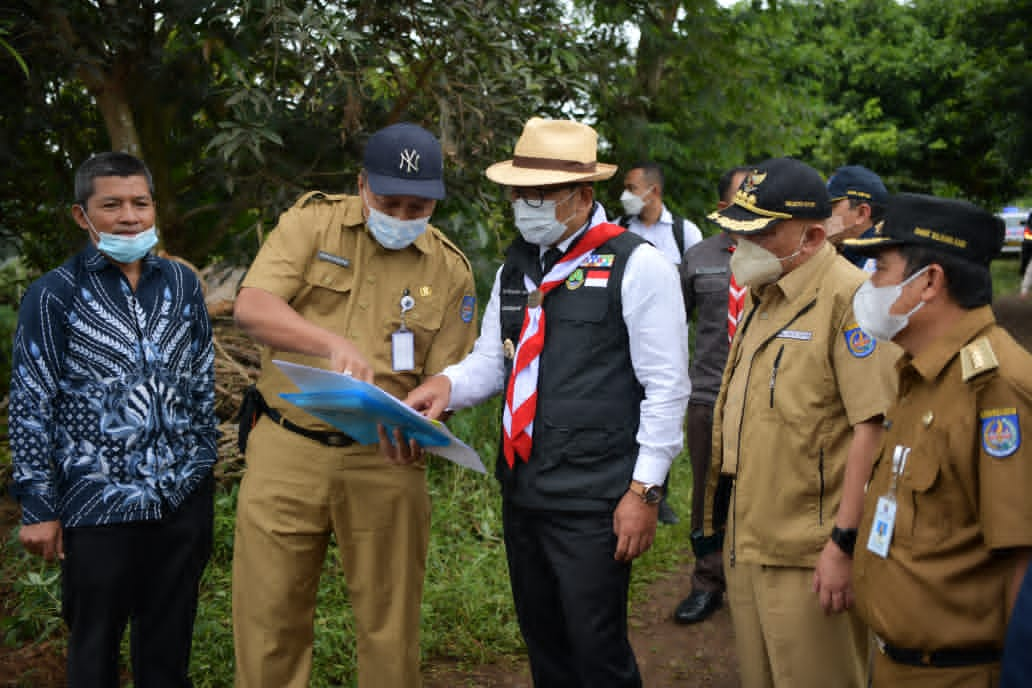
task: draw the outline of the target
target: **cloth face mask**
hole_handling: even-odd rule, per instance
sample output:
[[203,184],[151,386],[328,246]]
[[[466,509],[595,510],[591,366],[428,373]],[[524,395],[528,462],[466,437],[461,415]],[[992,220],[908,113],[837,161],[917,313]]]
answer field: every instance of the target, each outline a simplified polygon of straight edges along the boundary
[[907,326],[911,316],[924,306],[924,301],[920,301],[915,307],[905,314],[891,314],[890,310],[901,295],[904,287],[927,270],[927,265],[899,284],[875,287],[870,280],[865,281],[855,293],[853,299],[853,307],[858,325],[863,331],[881,341],[890,341]]

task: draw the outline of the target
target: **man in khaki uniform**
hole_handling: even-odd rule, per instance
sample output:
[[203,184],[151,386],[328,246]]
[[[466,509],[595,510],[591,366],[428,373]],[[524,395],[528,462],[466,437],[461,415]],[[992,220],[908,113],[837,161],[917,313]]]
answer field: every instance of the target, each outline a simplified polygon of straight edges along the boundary
[[[897,352],[876,343],[859,329],[851,311],[852,295],[865,277],[826,241],[823,223],[831,214],[830,198],[822,178],[814,169],[789,157],[765,161],[751,170],[736,193],[733,204],[708,216],[738,240],[730,265],[736,282],[751,289],[732,346],[715,408],[713,454],[705,504],[711,505],[719,473],[735,479],[724,549],[727,588],[743,685],[752,688],[858,687],[865,683],[866,632],[849,608],[852,545],[860,519],[864,482],[881,433],[880,419],[892,396],[891,367]],[[712,507],[707,506],[706,534],[713,533]]]
[[367,143],[357,196],[306,194],[280,218],[245,278],[235,306],[236,322],[264,345],[258,388],[267,407],[250,433],[246,451],[247,471],[240,487],[233,568],[233,612],[238,687],[295,688],[307,687],[311,668],[314,612],[318,583],[331,533],[336,537],[355,615],[359,668],[358,685],[364,688],[420,686],[420,606],[428,541],[430,508],[423,462],[402,466],[386,464],[377,446],[363,446],[280,399],[279,393],[298,391],[271,361],[277,358],[352,374],[402,398],[424,378],[463,358],[476,335],[474,289],[470,265],[461,252],[426,221],[444,192],[440,143],[428,132],[412,124],[397,124],[375,133]]
[[878,236],[848,242],[852,249],[876,257],[876,271],[855,296],[854,309],[864,329],[880,339],[895,341],[905,353],[898,366],[899,397],[885,415],[885,431],[866,493],[854,574],[858,611],[877,636],[872,678],[874,686],[996,686],[1000,675],[1000,660],[1009,615],[1032,553],[1032,453],[1023,432],[1032,413],[1032,356],[996,324],[990,305],[993,291],[989,265],[1003,244],[1003,222],[968,202],[901,193],[892,202]]

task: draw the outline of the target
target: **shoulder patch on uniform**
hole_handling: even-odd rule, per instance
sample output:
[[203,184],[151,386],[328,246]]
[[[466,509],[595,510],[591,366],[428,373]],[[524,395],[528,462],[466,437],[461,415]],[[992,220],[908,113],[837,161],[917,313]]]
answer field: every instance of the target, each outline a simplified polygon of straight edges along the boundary
[[462,321],[466,323],[472,322],[475,312],[475,308],[476,300],[474,296],[470,295],[465,295],[462,300],[460,308],[460,316]]
[[872,354],[876,348],[876,339],[863,331],[858,324],[854,324],[845,330],[844,335],[847,348],[850,354],[857,358],[864,358]]
[[998,368],[999,363],[988,338],[983,336],[966,345],[960,352],[963,382],[966,382],[983,373]]
[[1014,454],[1021,444],[1021,438],[1020,427],[1016,408],[997,408],[980,411],[982,448],[987,454],[996,458],[1004,458]]
[[454,243],[439,229],[432,225],[428,225],[427,232],[442,242],[444,246],[451,250],[465,265],[467,270],[472,274],[472,267],[470,261],[459,247]]

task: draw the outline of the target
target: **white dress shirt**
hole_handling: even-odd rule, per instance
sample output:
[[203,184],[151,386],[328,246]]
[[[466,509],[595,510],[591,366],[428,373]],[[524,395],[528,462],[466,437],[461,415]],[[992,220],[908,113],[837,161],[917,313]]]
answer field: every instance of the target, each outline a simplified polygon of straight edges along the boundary
[[[686,321],[678,273],[671,262],[654,246],[643,244],[633,250],[628,259],[621,287],[623,317],[628,331],[631,363],[637,378],[644,388],[645,396],[641,403],[639,427],[636,438],[640,449],[632,477],[646,484],[662,484],[673,460],[682,448],[683,440],[682,424],[691,387],[687,372],[689,361]],[[462,361],[442,371],[451,381],[450,408],[458,409],[475,405],[503,391],[504,377],[504,353],[501,339],[499,269],[496,274],[483,319],[481,332],[472,352]],[[590,224],[605,222],[605,211],[597,203]],[[558,246],[564,252],[586,230],[587,225]]]
[[[646,225],[640,220],[640,216],[629,217],[628,230],[646,239],[662,252],[674,265],[680,265],[682,257],[673,234],[673,215],[664,204],[659,218],[653,225]],[[685,250],[702,240],[702,233],[694,223],[685,218],[683,229]]]

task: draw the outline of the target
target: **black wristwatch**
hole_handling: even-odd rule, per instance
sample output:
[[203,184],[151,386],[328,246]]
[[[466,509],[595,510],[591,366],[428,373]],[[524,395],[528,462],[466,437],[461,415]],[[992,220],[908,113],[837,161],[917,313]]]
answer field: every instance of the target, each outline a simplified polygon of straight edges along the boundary
[[856,528],[841,528],[834,526],[831,532],[830,539],[834,543],[848,556],[852,559],[854,552],[858,532]]

